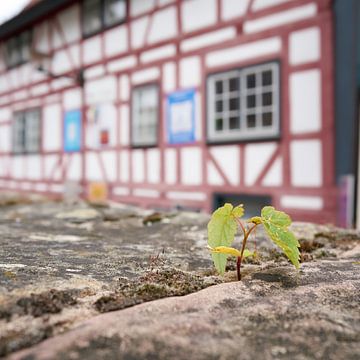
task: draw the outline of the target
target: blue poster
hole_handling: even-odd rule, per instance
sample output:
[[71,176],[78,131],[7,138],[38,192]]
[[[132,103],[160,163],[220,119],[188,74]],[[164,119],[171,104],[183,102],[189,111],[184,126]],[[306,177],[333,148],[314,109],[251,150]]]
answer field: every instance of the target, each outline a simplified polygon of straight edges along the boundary
[[168,95],[167,102],[168,106],[167,117],[167,128],[169,143],[174,144],[186,143],[195,141],[195,90],[191,89],[191,90],[176,92]]
[[73,111],[69,111],[65,113],[64,122],[64,152],[70,152],[79,151],[81,148],[81,110],[75,110]]

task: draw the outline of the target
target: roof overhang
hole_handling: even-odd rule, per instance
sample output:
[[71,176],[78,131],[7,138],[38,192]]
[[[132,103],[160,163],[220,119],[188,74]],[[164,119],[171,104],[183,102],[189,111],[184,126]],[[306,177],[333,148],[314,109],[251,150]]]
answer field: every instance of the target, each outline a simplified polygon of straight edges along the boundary
[[4,39],[9,37],[14,34],[30,26],[35,22],[40,20],[46,17],[50,14],[74,2],[74,0],[42,0],[28,8],[23,11],[14,17],[10,19],[1,25],[0,26],[0,39]]

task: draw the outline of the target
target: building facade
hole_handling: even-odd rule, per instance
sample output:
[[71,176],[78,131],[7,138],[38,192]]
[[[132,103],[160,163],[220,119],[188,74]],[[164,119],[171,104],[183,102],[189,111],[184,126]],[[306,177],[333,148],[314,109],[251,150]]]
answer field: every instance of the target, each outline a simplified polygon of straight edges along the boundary
[[244,202],[250,215],[265,203],[288,212],[294,219],[336,223],[339,206],[335,170],[334,75],[335,71],[333,3],[329,0],[92,0],[77,1],[37,0],[15,18],[0,26],[1,51],[0,70],[0,188],[60,196],[76,183],[85,198],[95,185],[106,189],[107,196],[112,200],[148,207],[167,208],[180,207],[209,211],[224,201]]

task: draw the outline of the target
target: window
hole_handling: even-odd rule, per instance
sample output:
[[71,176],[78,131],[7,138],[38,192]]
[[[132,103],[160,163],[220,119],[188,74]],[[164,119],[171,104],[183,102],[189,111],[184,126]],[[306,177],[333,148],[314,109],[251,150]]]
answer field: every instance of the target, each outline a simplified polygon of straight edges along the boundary
[[84,0],[83,5],[83,32],[84,36],[90,36],[103,30],[107,28],[120,23],[125,20],[126,16],[126,0]]
[[159,98],[159,91],[157,85],[147,85],[134,89],[132,100],[132,145],[137,146],[149,146],[156,145],[158,140],[157,133]]
[[13,152],[18,154],[23,153],[34,153],[39,152],[40,148],[40,113],[39,109],[36,109],[27,111],[15,113],[15,116],[13,124]]
[[31,31],[26,31],[17,36],[13,37],[8,40],[6,44],[6,48],[7,56],[6,55],[7,66],[11,68],[25,63],[30,60],[31,35]]
[[232,141],[246,139],[255,139],[275,136],[279,134],[279,67],[278,63],[270,63],[212,75],[208,79],[207,87],[208,95],[208,139],[211,141]]

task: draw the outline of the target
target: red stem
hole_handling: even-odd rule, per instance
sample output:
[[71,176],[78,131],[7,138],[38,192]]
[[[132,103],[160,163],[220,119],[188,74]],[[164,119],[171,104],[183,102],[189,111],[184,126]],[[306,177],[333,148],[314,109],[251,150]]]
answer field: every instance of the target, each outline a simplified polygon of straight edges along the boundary
[[257,224],[254,224],[254,226],[244,233],[244,237],[241,250],[241,253],[240,257],[237,258],[237,276],[239,282],[241,279],[241,266],[243,255],[245,248],[247,240],[252,231],[256,228]]

